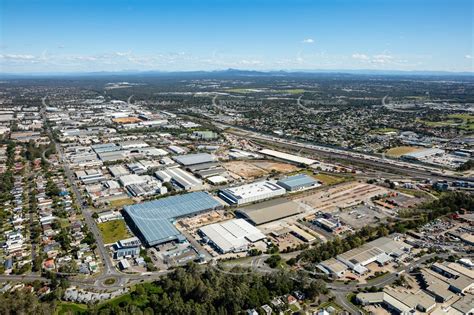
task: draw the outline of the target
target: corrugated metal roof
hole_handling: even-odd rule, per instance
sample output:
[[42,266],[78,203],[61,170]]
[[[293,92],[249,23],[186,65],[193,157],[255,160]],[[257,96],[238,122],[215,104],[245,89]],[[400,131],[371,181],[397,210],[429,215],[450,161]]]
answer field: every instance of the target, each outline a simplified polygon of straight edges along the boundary
[[206,163],[209,163],[214,161],[214,157],[210,154],[206,153],[198,153],[196,154],[190,154],[178,156],[174,157],[175,161],[176,161],[181,164],[186,166],[190,165]]
[[155,245],[176,239],[181,233],[173,226],[172,221],[176,218],[218,208],[222,205],[206,192],[195,192],[177,196],[173,196],[143,203],[124,207],[124,210],[142,235],[145,241],[151,246]]
[[313,178],[305,174],[300,174],[298,175],[290,176],[284,179],[279,180],[276,184],[283,184],[293,188],[294,187],[314,185],[318,182]]

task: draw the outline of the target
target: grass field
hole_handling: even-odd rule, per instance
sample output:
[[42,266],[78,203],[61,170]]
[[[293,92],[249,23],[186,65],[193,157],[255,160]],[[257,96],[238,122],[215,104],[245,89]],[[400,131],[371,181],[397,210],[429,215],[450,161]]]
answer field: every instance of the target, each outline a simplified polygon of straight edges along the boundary
[[459,129],[468,130],[474,130],[474,115],[470,114],[452,114],[445,116],[443,120],[439,121],[431,121],[418,119],[417,121],[427,126],[432,127],[438,127],[453,126]]
[[405,154],[415,152],[420,150],[422,149],[418,147],[404,146],[398,146],[400,147],[396,147],[388,149],[385,153],[388,156],[395,157],[399,157]]
[[86,314],[87,312],[87,305],[61,301],[62,302],[59,302],[56,308],[55,313],[56,315],[75,314]]
[[325,185],[332,185],[343,182],[344,180],[344,178],[320,173],[316,175],[313,175],[313,177],[320,181]]
[[111,207],[118,208],[122,207],[126,205],[129,205],[134,204],[134,200],[130,198],[125,198],[121,199],[111,200],[110,203]]
[[128,231],[124,220],[114,220],[109,222],[99,223],[98,226],[102,234],[103,240],[105,244],[115,243],[117,241],[123,239],[128,238],[132,236]]
[[370,131],[371,133],[380,134],[384,134],[390,132],[397,132],[398,130],[399,129],[391,128],[378,128],[380,129],[375,129]]
[[302,94],[306,91],[303,89],[287,89],[285,90],[274,90],[273,92],[288,94]]
[[244,94],[253,93],[272,93],[291,94],[301,94],[305,92],[305,90],[303,89],[291,89],[275,90],[252,88],[233,88],[231,89],[227,89],[226,91],[228,92]]

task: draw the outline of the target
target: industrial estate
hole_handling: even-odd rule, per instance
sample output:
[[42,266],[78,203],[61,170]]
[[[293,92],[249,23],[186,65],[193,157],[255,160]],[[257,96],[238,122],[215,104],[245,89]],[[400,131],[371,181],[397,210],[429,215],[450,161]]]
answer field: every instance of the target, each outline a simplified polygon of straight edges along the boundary
[[[44,303],[54,301],[56,309],[62,313],[86,312],[110,308],[117,299],[125,309],[132,306],[139,290],[162,290],[167,278],[185,280],[178,274],[182,269],[198,278],[209,272],[233,280],[251,275],[262,277],[281,277],[292,283],[270,293],[259,302],[245,302],[239,311],[250,314],[293,313],[335,314],[340,312],[384,314],[469,314],[473,312],[473,220],[472,133],[461,131],[451,141],[431,136],[430,143],[387,142],[386,154],[309,142],[286,131],[282,134],[243,127],[237,103],[242,104],[241,92],[220,92],[215,83],[206,94],[179,99],[170,91],[152,100],[149,95],[160,83],[142,83],[136,86],[110,90],[108,81],[94,90],[86,87],[68,87],[55,83],[43,88],[34,82],[5,83],[0,114],[2,141],[0,148],[2,180],[2,293],[26,292]],[[407,136],[408,130],[373,132],[378,142]],[[185,76],[171,88],[192,82],[203,90],[209,85],[208,80],[187,80]],[[454,102],[451,115],[471,116],[472,104],[465,104],[462,112]],[[253,98],[288,92],[272,91],[254,93]],[[232,83],[240,78],[229,74]],[[473,86],[459,80],[459,85]],[[316,76],[306,80],[321,80]]]
[[0,0],[0,315],[474,315],[474,0],[159,0]]

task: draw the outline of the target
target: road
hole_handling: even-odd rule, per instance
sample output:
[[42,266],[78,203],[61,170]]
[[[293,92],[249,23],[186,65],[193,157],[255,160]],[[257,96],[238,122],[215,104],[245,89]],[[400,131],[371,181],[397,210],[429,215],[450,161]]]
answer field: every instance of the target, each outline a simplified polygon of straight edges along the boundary
[[[86,205],[87,204],[83,198],[76,184],[72,173],[64,156],[62,148],[55,140],[49,125],[46,130],[51,140],[55,146],[56,151],[63,166],[66,177],[72,189],[79,207],[84,217],[85,222],[95,238],[97,247],[103,263],[105,275],[113,275],[118,273],[113,265],[109,254],[104,245],[101,234],[92,216],[91,212]],[[45,125],[47,127],[47,121],[45,113],[46,103],[46,95],[42,100],[43,107],[40,112]]]

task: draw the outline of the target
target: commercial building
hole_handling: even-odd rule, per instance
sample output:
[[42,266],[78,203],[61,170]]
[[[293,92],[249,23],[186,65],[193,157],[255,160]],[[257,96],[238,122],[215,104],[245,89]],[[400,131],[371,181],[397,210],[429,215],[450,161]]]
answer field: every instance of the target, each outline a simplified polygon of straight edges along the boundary
[[117,178],[125,175],[129,175],[130,173],[125,167],[121,165],[116,165],[118,166],[111,166],[108,168],[110,173],[115,177]]
[[220,223],[216,223],[199,228],[199,232],[207,242],[213,245],[219,252],[224,253],[246,251],[251,243],[256,242],[265,238],[265,235],[260,230],[253,226],[243,219],[235,219]]
[[474,295],[470,294],[464,296],[450,306],[461,314],[474,314]]
[[389,310],[398,314],[414,314],[418,312],[428,313],[436,307],[436,301],[432,297],[421,290],[414,292],[393,289],[388,287],[382,292],[366,293],[361,293],[357,294],[356,299],[363,305],[382,304]]
[[162,182],[171,182],[175,185],[182,189],[187,190],[199,190],[203,188],[203,182],[191,174],[179,168],[175,167],[176,168],[170,168],[163,170],[155,172],[155,176]]
[[212,131],[195,131],[192,133],[192,137],[202,140],[213,140],[218,138],[218,134]]
[[316,225],[321,227],[326,230],[330,232],[334,232],[340,228],[341,226],[340,222],[338,220],[321,218],[317,218],[317,219],[313,221]]
[[346,265],[334,258],[327,259],[329,260],[324,261],[317,265],[318,269],[319,269],[325,273],[334,276],[338,278],[342,277],[347,269],[348,269]]
[[281,198],[271,200],[256,204],[252,205],[246,206],[237,210],[236,213],[250,222],[255,225],[259,225],[279,220],[288,217],[296,215],[302,212],[301,207],[297,203]]
[[142,184],[147,182],[147,180],[146,176],[141,176],[134,174],[128,174],[130,175],[125,175],[120,177],[119,180],[122,185],[122,186],[126,187],[133,184]]
[[219,191],[219,195],[222,199],[231,204],[235,204],[240,205],[258,201],[279,196],[286,194],[286,190],[280,186],[268,181],[263,181],[230,188],[223,189]]
[[459,264],[455,263],[443,262],[445,263],[434,263],[431,268],[435,273],[428,271],[425,272],[435,277],[446,284],[449,290],[455,293],[464,293],[474,287],[474,271],[471,270]]
[[82,181],[85,185],[100,182],[106,180],[101,171],[99,170],[89,169],[91,170],[80,171],[76,172],[76,177]]
[[91,147],[97,154],[107,152],[119,151],[122,148],[114,143],[106,143],[104,144],[100,144],[92,145]]
[[298,175],[290,176],[286,178],[280,180],[276,183],[280,186],[291,192],[320,186],[319,182],[310,176],[309,176],[305,174],[300,174]]
[[209,163],[214,162],[215,158],[211,154],[205,153],[195,153],[197,154],[192,154],[182,155],[174,157],[174,160],[178,163],[184,166],[188,166],[206,163]]
[[293,225],[288,226],[288,228],[291,234],[300,239],[304,241],[309,243],[314,242],[317,238],[313,235],[309,233],[301,228],[293,224]]
[[136,237],[131,237],[131,238],[120,240],[114,244],[113,248],[114,252],[114,259],[121,259],[127,257],[138,257],[140,253],[140,247],[141,243],[139,239]]
[[402,242],[394,240],[385,236],[348,251],[342,254],[337,256],[337,259],[348,266],[352,270],[359,274],[365,274],[368,270],[365,266],[373,262],[376,262],[381,265],[385,264],[393,259],[392,257],[399,257],[406,251],[410,250],[411,246]]
[[195,192],[182,195],[168,197],[139,204],[124,207],[125,216],[128,223],[146,245],[153,246],[172,241],[183,241],[184,237],[180,233],[173,224],[174,220],[178,218],[221,208],[223,205],[206,192]]
[[176,154],[182,154],[186,153],[186,149],[183,148],[178,146],[172,145],[168,147],[169,150]]

